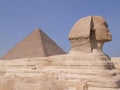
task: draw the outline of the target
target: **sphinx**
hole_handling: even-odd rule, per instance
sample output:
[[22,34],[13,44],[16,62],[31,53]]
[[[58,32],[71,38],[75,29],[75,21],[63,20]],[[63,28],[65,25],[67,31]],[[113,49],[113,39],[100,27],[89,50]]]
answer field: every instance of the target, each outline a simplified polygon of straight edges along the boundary
[[112,36],[108,28],[108,26],[106,20],[101,16],[88,16],[80,19],[74,24],[69,34],[69,39],[71,44],[71,48],[69,52],[69,53],[60,54],[56,54],[51,56],[44,56],[46,55],[39,57],[29,58],[10,60],[1,60],[0,63],[0,90],[120,90],[120,71],[115,68],[113,62],[112,64],[111,59],[108,55],[104,54],[103,50],[102,50],[104,43],[112,40]]

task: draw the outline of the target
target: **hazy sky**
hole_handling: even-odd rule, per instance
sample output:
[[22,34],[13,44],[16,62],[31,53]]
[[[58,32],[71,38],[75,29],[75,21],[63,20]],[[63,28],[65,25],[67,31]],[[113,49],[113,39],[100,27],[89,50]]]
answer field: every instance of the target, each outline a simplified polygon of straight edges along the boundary
[[40,28],[50,37],[61,47],[66,51],[68,52],[70,49],[70,44],[68,40],[68,35],[74,23],[80,18],[91,15],[99,15],[104,16],[108,23],[109,27],[111,33],[113,38],[111,42],[106,43],[104,46],[104,52],[111,56],[118,56],[120,57],[120,11],[120,0],[0,0],[0,48],[0,57],[4,54],[30,33],[36,28]]

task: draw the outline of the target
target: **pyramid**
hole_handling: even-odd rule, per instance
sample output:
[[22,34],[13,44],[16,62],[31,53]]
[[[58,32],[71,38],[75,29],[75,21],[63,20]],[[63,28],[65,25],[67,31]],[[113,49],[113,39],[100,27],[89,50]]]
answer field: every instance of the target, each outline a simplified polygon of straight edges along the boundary
[[18,44],[11,50],[2,57],[2,59],[8,60],[11,59],[16,59],[25,58],[40,57],[45,57],[54,55],[65,54],[65,51],[63,50],[51,39],[41,30],[39,29],[37,29],[35,30],[23,40]]

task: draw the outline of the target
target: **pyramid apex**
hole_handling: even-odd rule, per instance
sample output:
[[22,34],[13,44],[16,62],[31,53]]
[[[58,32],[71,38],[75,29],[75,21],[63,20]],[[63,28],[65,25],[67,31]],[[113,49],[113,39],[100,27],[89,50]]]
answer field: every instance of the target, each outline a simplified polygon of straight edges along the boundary
[[39,28],[36,28],[36,30],[35,28],[33,32],[38,31],[43,31]]
[[45,33],[41,30],[43,29],[37,28],[36,29],[35,28],[31,34],[35,33],[40,34],[41,33]]

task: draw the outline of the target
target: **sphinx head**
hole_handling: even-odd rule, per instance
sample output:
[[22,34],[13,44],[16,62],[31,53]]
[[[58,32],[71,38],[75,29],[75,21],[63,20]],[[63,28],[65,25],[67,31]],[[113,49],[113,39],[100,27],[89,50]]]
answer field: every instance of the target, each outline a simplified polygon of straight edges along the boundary
[[90,16],[82,18],[75,23],[69,35],[69,39],[71,43],[71,50],[78,51],[80,52],[91,53],[95,51],[102,52],[102,47],[105,42],[111,41],[112,37],[109,31],[108,26],[105,20],[102,16]]

